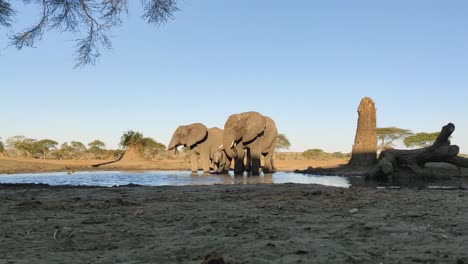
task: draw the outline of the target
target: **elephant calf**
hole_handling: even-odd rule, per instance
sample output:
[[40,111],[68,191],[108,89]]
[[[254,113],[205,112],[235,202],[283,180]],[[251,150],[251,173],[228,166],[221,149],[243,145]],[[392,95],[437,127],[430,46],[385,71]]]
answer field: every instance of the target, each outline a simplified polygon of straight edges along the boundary
[[172,150],[177,151],[177,147],[182,145],[190,149],[190,154],[191,172],[198,172],[198,160],[199,158],[204,172],[209,174],[211,160],[213,160],[214,154],[219,151],[219,147],[222,143],[223,134],[223,130],[218,128],[208,128],[204,125],[200,123],[195,123],[193,124],[180,126],[176,129],[168,146],[168,150]]
[[227,155],[226,154],[224,150],[219,150],[214,153],[212,161],[212,165],[214,173],[220,174],[227,173],[229,170],[231,165],[231,161]]

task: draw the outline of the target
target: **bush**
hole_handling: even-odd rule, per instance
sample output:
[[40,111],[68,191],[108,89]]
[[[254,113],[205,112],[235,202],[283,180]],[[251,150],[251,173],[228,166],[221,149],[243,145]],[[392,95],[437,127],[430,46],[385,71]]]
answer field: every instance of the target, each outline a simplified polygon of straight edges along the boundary
[[308,149],[302,153],[302,156],[307,159],[322,160],[328,160],[334,158],[339,159],[343,159],[350,158],[351,154],[352,153],[344,153],[340,152],[328,153],[321,149]]
[[351,153],[333,152],[335,153],[332,153],[331,155],[333,158],[342,159],[350,158],[351,157]]
[[302,156],[306,158],[307,159],[318,159],[320,160],[327,159],[331,156],[330,155],[321,149],[308,149],[302,153]]

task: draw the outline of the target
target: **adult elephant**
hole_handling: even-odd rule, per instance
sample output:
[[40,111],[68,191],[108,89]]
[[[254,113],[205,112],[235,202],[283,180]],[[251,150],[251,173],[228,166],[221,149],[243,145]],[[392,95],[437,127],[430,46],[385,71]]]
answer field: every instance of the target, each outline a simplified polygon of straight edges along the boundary
[[[245,152],[247,154],[247,162],[246,167],[247,171],[251,170],[252,175],[259,175],[260,163],[261,154],[265,157],[263,172],[268,173],[276,171],[273,155],[276,146],[277,134],[277,130],[275,122],[272,119],[257,112],[246,112],[244,113],[231,115],[227,120],[224,127],[223,144],[226,154],[230,157],[235,159],[234,171],[236,175],[242,174],[244,170],[243,164]],[[243,149],[247,150],[244,152]]]
[[219,128],[208,128],[204,125],[200,123],[195,123],[193,124],[180,126],[176,129],[168,146],[168,150],[173,150],[177,153],[177,147],[182,145],[189,148],[190,154],[191,172],[198,172],[198,160],[199,158],[202,165],[203,172],[208,173],[210,172],[210,164],[214,154],[219,150],[219,146],[222,144],[223,130]]

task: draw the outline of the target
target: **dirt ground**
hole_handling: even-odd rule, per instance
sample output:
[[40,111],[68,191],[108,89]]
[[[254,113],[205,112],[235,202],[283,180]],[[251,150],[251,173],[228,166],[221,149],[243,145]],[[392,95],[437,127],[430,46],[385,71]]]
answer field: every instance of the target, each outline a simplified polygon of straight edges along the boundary
[[285,184],[281,185],[260,185],[96,188],[31,186],[0,186],[0,263],[202,263],[204,256],[215,250],[229,263],[468,263],[468,190],[437,190],[352,188],[342,189],[312,185]]
[[[0,158],[0,174],[5,174],[31,172],[48,172],[74,170],[74,171],[91,170],[122,170],[126,171],[131,170],[190,170],[190,164],[183,160],[179,160],[133,161],[121,161],[102,166],[98,168],[92,168],[91,165],[106,162],[102,160],[46,160],[32,159],[10,158]],[[309,166],[318,167],[332,167],[347,163],[347,160],[343,159],[331,159],[326,161],[314,160],[276,160],[276,166],[279,171],[293,171],[297,169],[305,169]]]
[[[257,185],[157,187],[132,186],[107,188],[83,187],[53,187],[41,185],[0,185],[0,264],[5,263],[202,263],[206,255],[215,252],[222,255],[226,263],[468,263],[468,190],[379,189],[354,187],[347,189],[295,184],[273,185]],[[0,158],[0,173],[37,172],[75,170],[91,170],[90,165],[103,161],[44,161]],[[190,165],[182,160],[134,161],[114,163],[98,168],[102,170],[186,170]],[[309,167],[332,167],[344,164],[346,160],[313,161],[308,160],[277,160],[277,166],[281,172]]]

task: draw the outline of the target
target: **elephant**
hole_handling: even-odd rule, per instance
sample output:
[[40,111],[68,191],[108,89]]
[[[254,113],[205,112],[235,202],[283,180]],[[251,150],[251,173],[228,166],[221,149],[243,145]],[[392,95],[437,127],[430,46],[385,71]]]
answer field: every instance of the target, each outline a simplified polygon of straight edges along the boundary
[[273,154],[275,149],[278,134],[275,122],[270,118],[259,113],[251,111],[229,116],[224,126],[223,141],[223,147],[227,155],[231,158],[235,159],[234,172],[237,176],[244,173],[244,156],[247,155],[247,161],[245,169],[255,175],[259,175],[260,163],[261,154],[265,157],[265,161],[263,169],[263,173],[270,173],[276,171]]
[[221,174],[227,173],[229,171],[231,164],[231,160],[226,154],[224,150],[220,149],[214,153],[212,160],[212,165],[214,173]]
[[191,172],[196,173],[198,170],[198,159],[200,159],[204,173],[210,173],[210,164],[215,152],[219,151],[219,147],[222,143],[223,130],[219,128],[208,128],[204,125],[200,123],[192,123],[194,124],[180,126],[176,129],[168,146],[168,150],[173,150],[177,153],[177,147],[182,145],[190,149],[190,154]]

